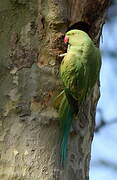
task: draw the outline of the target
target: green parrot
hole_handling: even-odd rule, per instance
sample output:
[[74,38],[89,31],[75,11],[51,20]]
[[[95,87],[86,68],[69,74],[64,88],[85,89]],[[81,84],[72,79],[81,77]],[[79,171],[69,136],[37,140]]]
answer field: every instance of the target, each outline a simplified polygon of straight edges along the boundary
[[79,30],[71,30],[66,33],[64,40],[65,43],[68,43],[68,47],[67,52],[61,63],[60,68],[60,76],[63,83],[64,89],[57,97],[58,101],[60,101],[59,107],[60,129],[60,161],[63,166],[67,157],[67,147],[70,130],[74,116],[77,115],[78,111],[78,107],[84,102],[86,98],[91,92],[91,91],[99,77],[99,75],[101,64],[101,58],[99,49],[96,47],[91,39],[88,35],[88,34],[83,31]]

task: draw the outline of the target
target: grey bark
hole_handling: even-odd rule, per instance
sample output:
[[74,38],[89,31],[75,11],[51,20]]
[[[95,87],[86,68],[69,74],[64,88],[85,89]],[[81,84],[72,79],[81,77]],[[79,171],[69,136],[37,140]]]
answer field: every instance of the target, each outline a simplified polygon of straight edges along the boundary
[[95,87],[93,92],[81,109],[77,119],[74,123],[78,133],[76,134],[72,132],[70,135],[68,149],[68,158],[66,167],[64,169],[59,167],[59,148],[58,144],[59,130],[59,121],[57,112],[53,105],[53,98],[59,93],[62,88],[59,78],[59,67],[61,59],[58,55],[64,52],[66,48],[63,43],[63,35],[69,26],[79,21],[84,21],[90,25],[89,34],[96,43],[98,43],[105,17],[106,8],[108,7],[108,0],[49,0],[5,0],[0,2],[0,84],[0,165],[0,179],[3,180],[82,180],[88,180],[89,172],[89,165],[91,153],[91,144],[93,136],[95,123],[95,115],[96,105],[99,95],[98,85]]

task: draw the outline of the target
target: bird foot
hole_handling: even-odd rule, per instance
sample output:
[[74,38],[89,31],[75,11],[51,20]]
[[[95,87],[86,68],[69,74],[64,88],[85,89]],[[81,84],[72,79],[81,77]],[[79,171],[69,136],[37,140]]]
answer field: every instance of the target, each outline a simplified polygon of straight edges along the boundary
[[57,55],[60,57],[64,57],[67,53],[62,53],[64,54]]

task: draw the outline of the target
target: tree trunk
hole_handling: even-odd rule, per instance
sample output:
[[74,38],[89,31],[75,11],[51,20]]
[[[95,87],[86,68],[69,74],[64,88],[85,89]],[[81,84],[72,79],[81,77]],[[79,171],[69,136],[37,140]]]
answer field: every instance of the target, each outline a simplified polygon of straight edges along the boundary
[[[59,148],[58,144],[59,130],[59,121],[57,112],[53,105],[53,98],[59,93],[62,88],[59,76],[59,67],[61,59],[58,55],[61,53],[65,52],[66,48],[63,43],[63,35],[75,22],[77,25],[81,24],[81,29],[86,27],[89,34],[96,44],[98,43],[105,17],[105,11],[109,3],[107,0],[22,0],[5,0],[0,2],[0,57],[0,106],[0,155],[1,159],[0,164],[0,180],[83,180],[88,180],[91,149],[91,144],[93,136],[95,123],[95,115],[96,105],[99,95],[98,84],[94,89],[94,91],[81,109],[78,118],[74,123],[75,127],[78,131],[78,134],[71,133],[70,135],[68,149],[68,159],[65,168],[61,168],[59,165]],[[85,25],[78,22],[85,22]]]

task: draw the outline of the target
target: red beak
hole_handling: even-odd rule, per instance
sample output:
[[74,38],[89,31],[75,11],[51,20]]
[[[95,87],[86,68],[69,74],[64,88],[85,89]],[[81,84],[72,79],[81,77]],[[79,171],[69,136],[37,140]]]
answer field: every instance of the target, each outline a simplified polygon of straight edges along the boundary
[[69,42],[69,39],[66,35],[64,38],[64,42],[65,44]]

